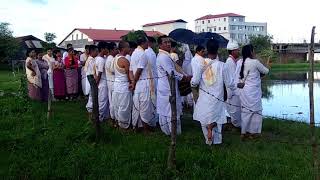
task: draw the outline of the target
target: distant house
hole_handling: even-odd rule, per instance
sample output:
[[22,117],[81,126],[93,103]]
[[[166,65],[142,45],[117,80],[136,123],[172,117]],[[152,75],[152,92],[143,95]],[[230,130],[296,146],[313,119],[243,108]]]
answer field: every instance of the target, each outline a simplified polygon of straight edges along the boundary
[[42,43],[44,43],[44,41],[32,35],[28,35],[26,36],[16,37],[17,42],[18,40],[19,45],[19,49],[18,54],[17,52],[14,58],[13,56],[13,59],[18,60],[26,59],[26,54],[28,50],[33,49],[37,51],[43,51],[43,48]]
[[[86,29],[76,28],[63,39],[57,46],[66,48],[67,44],[70,43],[73,45],[74,49],[80,51],[84,51],[84,49],[85,45],[90,44],[96,44],[101,41],[115,42],[117,43],[121,41],[121,37],[124,36],[130,32],[132,30],[119,30],[113,29],[115,30],[107,29]],[[148,36],[152,36],[161,35],[161,33],[156,31],[145,31]]]
[[144,31],[158,31],[164,34],[168,34],[167,35],[172,31],[176,29],[181,28],[186,29],[186,26],[187,22],[181,19],[176,19],[178,20],[173,20],[160,22],[150,23],[143,25],[142,27]]

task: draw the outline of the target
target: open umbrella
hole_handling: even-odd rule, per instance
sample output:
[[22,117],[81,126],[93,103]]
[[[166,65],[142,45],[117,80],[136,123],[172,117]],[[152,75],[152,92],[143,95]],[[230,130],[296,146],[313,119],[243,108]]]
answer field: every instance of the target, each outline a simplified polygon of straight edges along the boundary
[[228,41],[227,39],[220,35],[216,33],[208,32],[201,32],[203,33],[196,34],[194,40],[195,44],[202,45],[204,45],[204,47],[209,39],[213,39],[219,43],[219,47],[222,48],[226,48]]
[[194,44],[194,40],[196,35],[193,31],[187,29],[183,29],[179,28],[181,29],[176,29],[172,31],[169,33],[169,37],[170,37],[176,41],[179,42],[187,44]]

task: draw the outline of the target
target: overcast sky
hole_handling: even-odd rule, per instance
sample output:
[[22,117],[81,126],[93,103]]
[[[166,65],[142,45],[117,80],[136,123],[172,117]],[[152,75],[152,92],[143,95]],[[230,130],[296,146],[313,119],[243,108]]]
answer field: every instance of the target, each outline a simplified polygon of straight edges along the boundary
[[20,36],[32,34],[42,39],[45,32],[51,32],[56,33],[57,37],[56,42],[60,42],[63,38],[75,28],[80,28],[125,29],[141,29],[141,25],[148,23],[162,21],[177,19],[183,19],[188,22],[187,28],[194,31],[194,20],[202,16],[209,14],[229,13],[230,12],[240,14],[246,16],[246,21],[263,22],[268,22],[268,34],[273,35],[275,42],[302,42],[305,38],[309,43],[311,30],[313,25],[317,26],[316,31],[316,40],[320,40],[320,16],[319,12],[320,4],[319,0],[260,0],[197,0],[193,1],[179,0],[0,0],[1,5],[0,10],[0,22],[7,22],[11,24],[10,28],[14,31],[14,36]]

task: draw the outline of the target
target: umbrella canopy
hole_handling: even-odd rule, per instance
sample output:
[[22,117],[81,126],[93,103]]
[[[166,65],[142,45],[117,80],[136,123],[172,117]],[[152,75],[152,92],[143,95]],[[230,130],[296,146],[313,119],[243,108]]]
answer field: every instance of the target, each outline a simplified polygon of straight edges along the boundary
[[169,33],[169,37],[170,37],[176,41],[179,42],[187,44],[194,44],[194,40],[196,35],[193,31],[187,29],[183,29],[179,28],[181,29],[176,29],[172,31]]
[[196,35],[194,40],[195,44],[202,45],[204,45],[204,47],[209,39],[213,39],[219,43],[219,47],[222,48],[226,48],[227,44],[228,44],[228,40],[222,36],[216,33],[208,32],[201,32],[203,33],[196,34]]
[[194,40],[196,44],[203,45],[205,46],[207,42],[209,39],[213,39],[219,43],[219,47],[222,48],[226,48],[228,43],[228,40],[222,36],[216,33],[208,32],[203,32],[198,34],[197,34],[195,39]]

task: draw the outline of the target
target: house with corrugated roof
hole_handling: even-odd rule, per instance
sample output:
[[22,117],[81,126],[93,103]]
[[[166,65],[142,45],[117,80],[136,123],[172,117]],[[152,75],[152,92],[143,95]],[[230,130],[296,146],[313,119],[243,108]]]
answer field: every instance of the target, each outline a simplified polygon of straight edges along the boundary
[[[85,45],[96,44],[101,41],[113,42],[117,43],[121,41],[121,37],[125,36],[125,35],[134,30],[130,30],[104,29],[93,29],[89,28],[89,29],[76,28],[70,32],[57,46],[66,48],[67,44],[70,43],[73,45],[74,49],[80,51],[84,51],[84,49]],[[145,33],[149,36],[158,36],[163,34],[157,31],[145,31]]]
[[176,29],[177,29],[181,28],[186,29],[186,26],[187,22],[181,19],[176,19],[178,20],[173,20],[158,22],[144,24],[142,27],[144,31],[157,31],[167,35],[172,31]]

